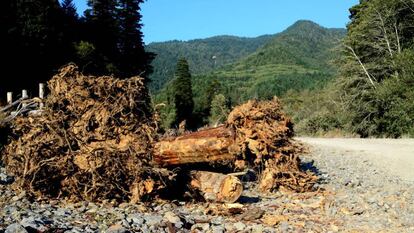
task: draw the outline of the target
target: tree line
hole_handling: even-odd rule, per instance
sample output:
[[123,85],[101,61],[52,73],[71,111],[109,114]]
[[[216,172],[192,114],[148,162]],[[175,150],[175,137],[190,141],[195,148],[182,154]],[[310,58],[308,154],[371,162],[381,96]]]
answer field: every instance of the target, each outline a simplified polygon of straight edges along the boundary
[[75,62],[85,74],[102,75],[112,75],[122,78],[138,75],[147,78],[152,71],[151,62],[156,54],[146,52],[144,48],[140,10],[140,5],[145,0],[88,0],[88,7],[83,16],[79,16],[72,0],[65,0],[61,2],[57,0],[1,0],[0,5],[0,37],[4,42],[0,43],[2,60],[0,64],[3,75],[0,87],[0,93],[3,97],[5,91],[17,91],[23,88],[30,89],[35,87],[38,82],[46,81],[63,65],[70,62]]
[[347,27],[348,31],[346,36],[341,45],[341,56],[336,62],[339,68],[339,77],[323,91],[305,92],[298,94],[291,93],[285,98],[289,111],[298,123],[297,128],[302,134],[322,134],[334,131],[365,137],[391,137],[414,136],[414,0],[361,0],[359,4],[350,9],[350,22]]

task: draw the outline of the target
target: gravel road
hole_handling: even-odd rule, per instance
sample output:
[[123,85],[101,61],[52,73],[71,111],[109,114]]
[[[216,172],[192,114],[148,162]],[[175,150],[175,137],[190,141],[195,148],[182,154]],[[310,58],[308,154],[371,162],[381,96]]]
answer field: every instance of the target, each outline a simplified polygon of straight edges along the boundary
[[340,231],[355,232],[414,232],[414,140],[406,139],[393,140],[389,139],[331,139],[309,138],[299,138],[298,140],[309,145],[311,154],[303,157],[303,161],[307,161],[313,165],[325,182],[321,187],[332,192],[334,201],[329,210],[334,212],[335,219],[340,219],[345,227]]
[[375,165],[393,175],[400,177],[402,180],[414,182],[414,139],[356,139],[352,138],[348,139],[341,139],[333,138],[335,139],[312,138],[299,138],[299,140],[312,146],[326,148],[339,151],[352,152],[361,155],[364,159],[368,159],[374,163]]

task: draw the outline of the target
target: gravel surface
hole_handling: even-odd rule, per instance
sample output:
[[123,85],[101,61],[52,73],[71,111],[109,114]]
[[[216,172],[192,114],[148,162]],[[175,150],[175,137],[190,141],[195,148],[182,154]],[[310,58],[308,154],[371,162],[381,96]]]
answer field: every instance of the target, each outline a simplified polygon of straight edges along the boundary
[[239,203],[231,204],[187,203],[179,201],[158,201],[151,203],[135,205],[125,204],[114,206],[110,203],[97,204],[86,202],[70,204],[61,200],[43,201],[29,201],[23,193],[16,195],[10,187],[14,180],[7,175],[4,168],[0,167],[0,232],[168,232],[320,232],[414,232],[414,183],[389,172],[366,155],[366,151],[352,150],[336,147],[314,144],[309,155],[302,156],[303,168],[316,172],[321,179],[315,192],[299,194],[280,192],[268,196],[256,192],[253,182],[248,182],[248,177],[244,177],[246,189]]
[[330,139],[316,138],[300,138],[301,141],[309,144],[318,148],[329,148],[338,151],[346,151],[356,155],[362,156],[372,162],[378,167],[394,176],[399,176],[402,180],[414,182],[414,139],[359,139],[349,138],[345,139],[337,138]]

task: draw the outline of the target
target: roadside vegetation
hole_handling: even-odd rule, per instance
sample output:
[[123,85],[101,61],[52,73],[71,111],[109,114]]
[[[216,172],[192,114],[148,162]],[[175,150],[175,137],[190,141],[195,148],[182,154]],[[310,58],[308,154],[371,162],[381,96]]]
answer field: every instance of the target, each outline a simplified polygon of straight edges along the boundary
[[295,118],[297,133],[311,135],[329,134],[334,131],[347,135],[357,135],[363,137],[401,137],[414,136],[414,34],[414,2],[394,0],[389,1],[377,0],[365,1],[351,9],[351,22],[348,26],[348,33],[343,42],[341,55],[337,61],[339,72],[338,78],[321,91],[307,91],[290,93],[284,97],[287,111]]

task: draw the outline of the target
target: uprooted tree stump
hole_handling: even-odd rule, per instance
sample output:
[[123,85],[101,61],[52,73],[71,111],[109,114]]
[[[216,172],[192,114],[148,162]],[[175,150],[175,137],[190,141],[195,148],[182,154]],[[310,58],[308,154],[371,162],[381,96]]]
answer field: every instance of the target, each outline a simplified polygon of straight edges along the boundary
[[100,201],[106,199],[142,201],[156,196],[160,190],[164,188],[174,176],[168,169],[154,168],[152,164],[152,156],[153,144],[157,139],[157,127],[151,108],[147,103],[149,98],[142,78],[134,77],[122,80],[107,76],[99,77],[85,76],[79,72],[76,66],[70,65],[63,68],[48,83],[49,92],[42,115],[37,116],[17,117],[12,124],[11,142],[5,147],[2,158],[9,173],[14,174],[16,178],[14,185],[15,190],[24,190],[30,195],[37,197],[64,197],[74,201],[83,200]]
[[[259,175],[259,188],[263,191],[272,191],[282,188],[299,192],[309,191],[316,180],[315,176],[300,170],[296,145],[292,142],[293,132],[293,125],[283,113],[279,102],[276,98],[270,101],[252,101],[237,107],[231,112],[225,125],[188,134],[175,138],[159,138],[157,134],[157,122],[148,101],[149,97],[142,79],[138,77],[121,80],[106,76],[102,77],[85,76],[78,71],[76,66],[70,65],[63,68],[47,83],[51,93],[46,100],[42,115],[37,116],[19,117],[12,122],[12,132],[10,141],[3,151],[2,158],[8,171],[16,177],[15,190],[23,190],[35,197],[64,197],[73,201],[86,200],[95,201],[112,200],[138,202],[152,199],[166,193],[175,193],[177,185],[184,182],[187,188],[197,190],[207,201],[232,202],[240,196],[242,189],[241,183],[237,178],[223,174],[223,170],[217,168],[217,164],[229,171],[242,171],[246,169],[254,169]],[[192,165],[198,165],[199,171],[193,171]],[[176,177],[188,177],[183,180]]]

